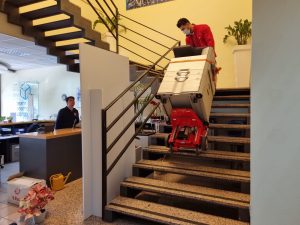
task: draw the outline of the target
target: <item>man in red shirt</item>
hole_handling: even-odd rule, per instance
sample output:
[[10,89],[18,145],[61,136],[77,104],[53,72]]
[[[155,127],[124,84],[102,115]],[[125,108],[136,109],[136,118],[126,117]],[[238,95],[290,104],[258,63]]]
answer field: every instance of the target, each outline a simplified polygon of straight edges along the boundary
[[[186,36],[186,44],[191,46],[194,47],[202,47],[200,48],[210,47],[215,48],[215,43],[213,35],[209,26],[205,24],[198,25],[192,24],[191,24],[189,20],[185,18],[182,18],[178,20],[177,26]],[[215,68],[215,74],[217,74],[221,69],[222,68]],[[216,76],[213,77],[213,78],[216,84]]]

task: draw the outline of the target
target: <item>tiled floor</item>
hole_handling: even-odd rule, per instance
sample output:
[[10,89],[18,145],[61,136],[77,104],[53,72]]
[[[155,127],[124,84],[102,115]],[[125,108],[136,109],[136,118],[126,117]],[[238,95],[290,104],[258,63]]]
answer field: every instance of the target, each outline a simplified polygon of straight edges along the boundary
[[[148,223],[144,221],[139,221],[134,219],[128,218],[121,218],[112,223],[107,223],[98,218],[92,217],[84,221],[83,222],[82,205],[82,183],[81,179],[68,183],[64,189],[56,193],[55,194],[55,199],[48,204],[47,207],[48,214],[45,221],[43,225],[111,225],[149,225],[154,223]],[[5,167],[1,172],[0,201],[0,225],[8,225],[15,221],[18,225],[22,225],[19,221],[19,213],[17,213],[17,207],[13,205],[7,203],[7,187],[6,183],[7,177],[18,172],[20,166],[16,163],[7,165]]]
[[12,163],[10,164],[6,164],[3,169],[2,168],[0,174],[1,172],[0,195],[0,225],[8,225],[14,222],[19,220],[19,213],[17,213],[17,206],[8,203],[7,200],[7,185],[6,181],[9,176],[19,172],[19,163]]

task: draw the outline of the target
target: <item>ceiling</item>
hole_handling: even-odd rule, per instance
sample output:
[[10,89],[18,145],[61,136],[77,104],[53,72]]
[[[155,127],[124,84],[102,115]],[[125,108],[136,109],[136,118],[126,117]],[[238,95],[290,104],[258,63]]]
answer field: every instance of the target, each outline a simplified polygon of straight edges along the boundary
[[14,70],[20,70],[37,68],[41,67],[52,66],[57,65],[57,58],[54,56],[47,55],[47,51],[45,47],[38,46],[33,42],[13,37],[0,33],[0,65],[2,61],[2,63],[9,66],[9,69]]

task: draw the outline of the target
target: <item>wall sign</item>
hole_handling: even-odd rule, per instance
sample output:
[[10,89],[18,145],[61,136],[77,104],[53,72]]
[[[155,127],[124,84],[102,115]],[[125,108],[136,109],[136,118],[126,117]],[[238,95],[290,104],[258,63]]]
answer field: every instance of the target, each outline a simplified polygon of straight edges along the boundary
[[160,3],[168,2],[169,1],[174,1],[172,0],[126,0],[126,9],[129,10],[138,8],[152,5]]

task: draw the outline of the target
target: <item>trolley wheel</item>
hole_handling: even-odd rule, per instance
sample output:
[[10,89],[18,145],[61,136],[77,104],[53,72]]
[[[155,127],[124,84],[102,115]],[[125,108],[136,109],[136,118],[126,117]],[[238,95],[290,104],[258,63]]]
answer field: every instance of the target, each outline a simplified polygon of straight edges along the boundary
[[196,156],[199,156],[200,152],[200,149],[198,144],[196,147]]
[[174,148],[173,144],[170,144],[170,154],[173,155],[174,149]]
[[202,151],[206,151],[208,147],[208,141],[206,136],[202,136],[201,145],[201,147]]

